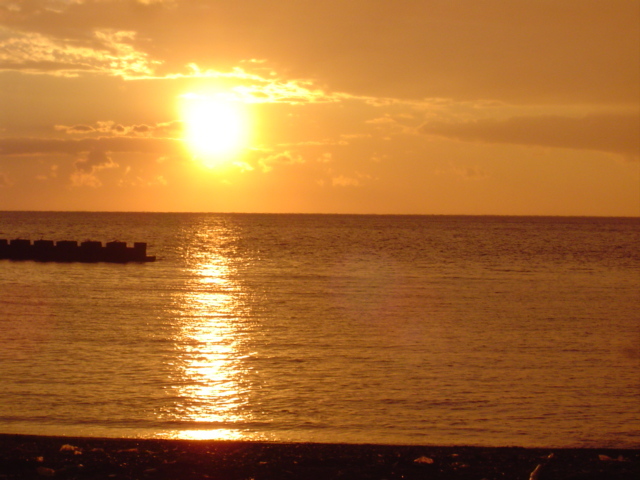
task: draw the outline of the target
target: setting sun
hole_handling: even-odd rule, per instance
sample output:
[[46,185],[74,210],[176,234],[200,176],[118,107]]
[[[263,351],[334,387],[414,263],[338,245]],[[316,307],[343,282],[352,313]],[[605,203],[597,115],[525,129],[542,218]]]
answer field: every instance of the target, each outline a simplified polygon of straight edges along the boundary
[[185,124],[185,138],[195,158],[204,165],[211,168],[216,167],[234,158],[246,144],[248,121],[242,107],[239,103],[216,97],[190,93],[181,96],[182,102],[182,117]]

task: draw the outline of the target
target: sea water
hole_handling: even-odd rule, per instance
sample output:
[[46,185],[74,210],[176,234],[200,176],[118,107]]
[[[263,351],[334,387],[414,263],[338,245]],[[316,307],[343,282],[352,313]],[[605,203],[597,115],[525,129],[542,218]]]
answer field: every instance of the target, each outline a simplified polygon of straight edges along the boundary
[[0,214],[0,238],[148,242],[148,254],[158,256],[155,263],[95,264],[0,260],[0,433],[407,444],[640,447],[640,220],[636,218],[564,218],[518,217],[5,212]]

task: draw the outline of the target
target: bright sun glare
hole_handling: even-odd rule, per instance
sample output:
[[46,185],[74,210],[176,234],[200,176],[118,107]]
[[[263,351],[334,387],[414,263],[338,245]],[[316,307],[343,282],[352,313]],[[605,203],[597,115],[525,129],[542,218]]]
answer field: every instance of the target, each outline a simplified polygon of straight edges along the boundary
[[185,138],[196,159],[206,166],[212,168],[220,166],[237,156],[246,143],[248,124],[243,108],[239,103],[213,96],[208,96],[190,93],[181,96],[182,102],[182,117],[185,124]]

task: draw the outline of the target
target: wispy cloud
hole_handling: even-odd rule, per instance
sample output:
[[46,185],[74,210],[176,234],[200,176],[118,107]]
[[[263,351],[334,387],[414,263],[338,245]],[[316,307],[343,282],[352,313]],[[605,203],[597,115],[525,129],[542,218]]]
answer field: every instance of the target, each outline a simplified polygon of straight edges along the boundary
[[332,178],[331,181],[332,186],[345,187],[351,186],[354,187],[361,185],[359,179],[352,177],[348,177],[344,175],[339,175]]
[[139,136],[168,138],[175,138],[180,136],[183,132],[184,127],[183,122],[179,121],[164,122],[149,124],[124,125],[112,121],[100,121],[90,125],[84,124],[70,125],[56,125],[54,129],[72,135],[110,134],[120,136]]
[[476,181],[485,179],[489,178],[489,174],[485,171],[477,166],[452,166],[448,169],[438,170],[435,173],[439,175],[450,175],[458,178],[463,180]]
[[263,172],[267,173],[273,170],[274,166],[279,165],[288,165],[305,163],[304,158],[300,155],[293,153],[289,151],[284,151],[261,158],[258,162]]
[[0,139],[0,155],[10,156],[27,155],[68,154],[74,155],[83,152],[97,151],[112,152],[146,153],[162,155],[175,155],[184,154],[185,150],[184,142],[178,140],[157,138],[111,137],[98,137],[100,138],[64,139],[20,138],[8,138]]
[[554,115],[514,117],[502,120],[487,119],[455,123],[429,122],[421,127],[420,131],[425,134],[442,136],[463,141],[493,143],[500,143],[599,151],[617,154],[636,160],[640,157],[640,114],[604,114],[592,114],[577,118]]

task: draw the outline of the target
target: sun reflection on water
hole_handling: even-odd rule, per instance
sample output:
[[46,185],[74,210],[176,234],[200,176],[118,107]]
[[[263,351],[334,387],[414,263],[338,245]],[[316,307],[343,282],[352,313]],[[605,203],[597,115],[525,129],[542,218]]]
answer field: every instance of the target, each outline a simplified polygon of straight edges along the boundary
[[228,257],[216,249],[215,244],[204,255],[190,256],[185,289],[175,303],[177,330],[174,343],[176,350],[171,392],[175,402],[171,412],[163,417],[177,423],[186,429],[167,433],[169,437],[188,439],[238,439],[245,438],[238,426],[250,419],[247,412],[248,390],[244,360],[247,354],[244,350],[244,335],[242,321],[244,308],[238,284],[234,280],[234,271]]

